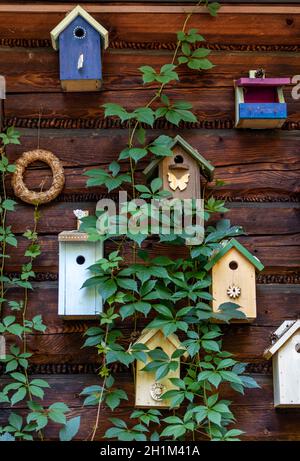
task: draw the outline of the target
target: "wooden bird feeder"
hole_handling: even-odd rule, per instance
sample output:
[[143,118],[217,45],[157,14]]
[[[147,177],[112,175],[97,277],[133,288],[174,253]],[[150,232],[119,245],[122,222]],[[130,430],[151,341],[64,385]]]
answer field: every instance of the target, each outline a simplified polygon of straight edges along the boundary
[[235,239],[228,241],[224,241],[222,249],[217,252],[205,266],[205,270],[211,271],[212,279],[212,291],[213,299],[212,304],[213,312],[217,312],[220,305],[226,302],[232,302],[239,305],[246,316],[246,320],[233,320],[233,322],[249,322],[254,321],[257,315],[256,298],[256,270],[261,272],[264,268],[263,264]]
[[[135,406],[143,408],[166,408],[170,407],[170,401],[161,399],[162,394],[169,390],[178,389],[175,385],[171,383],[170,378],[180,378],[180,363],[176,371],[170,371],[167,376],[158,381],[155,378],[155,372],[148,372],[142,371],[146,364],[137,359],[136,366],[135,395]],[[134,344],[143,344],[150,350],[160,347],[169,357],[178,349],[184,349],[176,335],[172,334],[167,337],[166,338],[160,329],[145,329],[139,339]],[[186,351],[183,357],[187,358],[188,355]],[[178,359],[173,359],[180,361],[179,357]]]
[[201,188],[201,174],[209,181],[213,180],[214,167],[195,149],[180,136],[178,134],[174,139],[172,146],[173,155],[166,157],[153,160],[144,171],[144,173],[148,179],[158,176],[163,180],[163,189],[170,192],[173,198],[184,199],[191,198],[198,199],[202,199]]
[[291,408],[300,407],[300,320],[295,321],[286,321],[274,332],[273,336],[274,340],[272,346],[264,352],[264,357],[269,360],[272,356],[273,368],[274,406],[278,408],[282,407],[287,408]]
[[101,50],[108,48],[108,31],[80,6],[76,6],[51,32],[52,45],[55,50],[59,50],[60,78],[63,90],[69,92],[97,91],[101,88],[102,76],[102,59]]
[[234,82],[235,86],[236,120],[234,125],[238,128],[266,129],[275,128],[280,128],[287,118],[287,105],[285,102],[283,91],[283,86],[290,84],[290,78],[266,78],[263,70],[252,70],[249,74],[249,78],[241,78]]
[[[81,288],[83,284],[91,275],[88,267],[96,263],[96,261],[103,257],[103,244],[100,242],[89,242],[87,234],[79,231],[79,225],[77,225],[77,230],[61,232],[58,237],[59,243],[59,305],[58,314],[70,319],[85,318],[92,318],[98,315],[102,310],[102,299],[96,287],[89,287]],[[85,211],[77,210],[75,212],[80,225],[80,219],[87,215]]]

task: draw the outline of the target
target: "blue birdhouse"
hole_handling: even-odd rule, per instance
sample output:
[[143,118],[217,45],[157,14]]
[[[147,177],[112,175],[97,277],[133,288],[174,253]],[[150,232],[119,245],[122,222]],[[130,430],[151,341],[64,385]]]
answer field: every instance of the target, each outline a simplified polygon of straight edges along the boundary
[[102,76],[102,57],[101,50],[108,48],[108,31],[80,6],[76,6],[51,32],[52,47],[59,52],[60,78],[63,90],[69,92],[96,91],[101,88]]
[[290,84],[290,78],[266,78],[263,69],[250,71],[249,78],[241,78],[235,82],[236,119],[235,127],[240,128],[265,129],[268,128],[280,128],[287,118],[287,105],[285,102],[283,91],[283,86]]

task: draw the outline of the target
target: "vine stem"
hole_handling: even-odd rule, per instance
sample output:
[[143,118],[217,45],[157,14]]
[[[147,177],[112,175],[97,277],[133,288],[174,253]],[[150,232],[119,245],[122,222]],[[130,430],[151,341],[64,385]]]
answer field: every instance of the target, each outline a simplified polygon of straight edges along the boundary
[[[99,424],[100,417],[100,413],[102,401],[104,393],[106,382],[106,376],[105,376],[103,381],[97,409],[97,413],[95,423],[92,434],[90,441],[94,441]],[[107,323],[106,328],[104,344],[104,348],[106,346],[108,334],[108,329],[109,327]]]
[[[1,292],[0,309],[0,313],[1,315],[3,301],[4,297],[4,282],[3,278],[4,272],[5,262],[6,246],[6,242],[4,238],[2,242],[1,265],[0,271],[1,279]],[[6,192],[5,179],[5,173],[3,172],[1,176],[2,176],[2,186],[3,200],[6,200],[7,196]],[[1,212],[1,225],[4,232],[6,221],[6,214],[7,210],[3,209]],[[5,151],[3,147],[2,146],[1,151],[1,158],[2,160],[5,153]]]

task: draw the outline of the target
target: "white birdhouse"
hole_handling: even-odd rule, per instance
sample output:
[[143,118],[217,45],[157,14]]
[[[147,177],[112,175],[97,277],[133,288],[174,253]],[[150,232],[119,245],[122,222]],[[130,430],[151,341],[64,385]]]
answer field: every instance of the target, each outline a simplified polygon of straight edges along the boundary
[[274,406],[287,408],[300,407],[300,320],[295,321],[285,321],[273,334],[274,340],[272,346],[264,352],[264,357],[269,360],[272,356],[273,364],[273,376],[274,398]]
[[60,233],[58,237],[59,243],[59,315],[69,318],[91,318],[98,315],[102,310],[102,299],[96,287],[89,287],[81,288],[84,282],[93,274],[87,269],[103,256],[103,244],[100,242],[89,242],[87,234],[79,231],[80,219],[89,213],[77,209],[74,213],[78,219],[77,230],[71,231],[67,231]]

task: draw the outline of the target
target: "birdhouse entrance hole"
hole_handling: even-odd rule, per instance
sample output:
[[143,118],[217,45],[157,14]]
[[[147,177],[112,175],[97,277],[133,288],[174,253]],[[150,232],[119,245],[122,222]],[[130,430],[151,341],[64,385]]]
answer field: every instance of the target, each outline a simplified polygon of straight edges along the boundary
[[237,270],[238,266],[238,263],[235,261],[231,261],[229,264],[230,269],[233,270]]
[[174,159],[174,163],[177,164],[182,164],[184,160],[182,156],[180,155],[176,155]]
[[76,26],[73,32],[74,37],[78,39],[82,39],[85,38],[86,34],[86,30],[81,26],[77,26],[77,28]]
[[83,265],[85,262],[85,257],[81,255],[79,255],[78,257],[77,255],[76,261],[78,265]]

